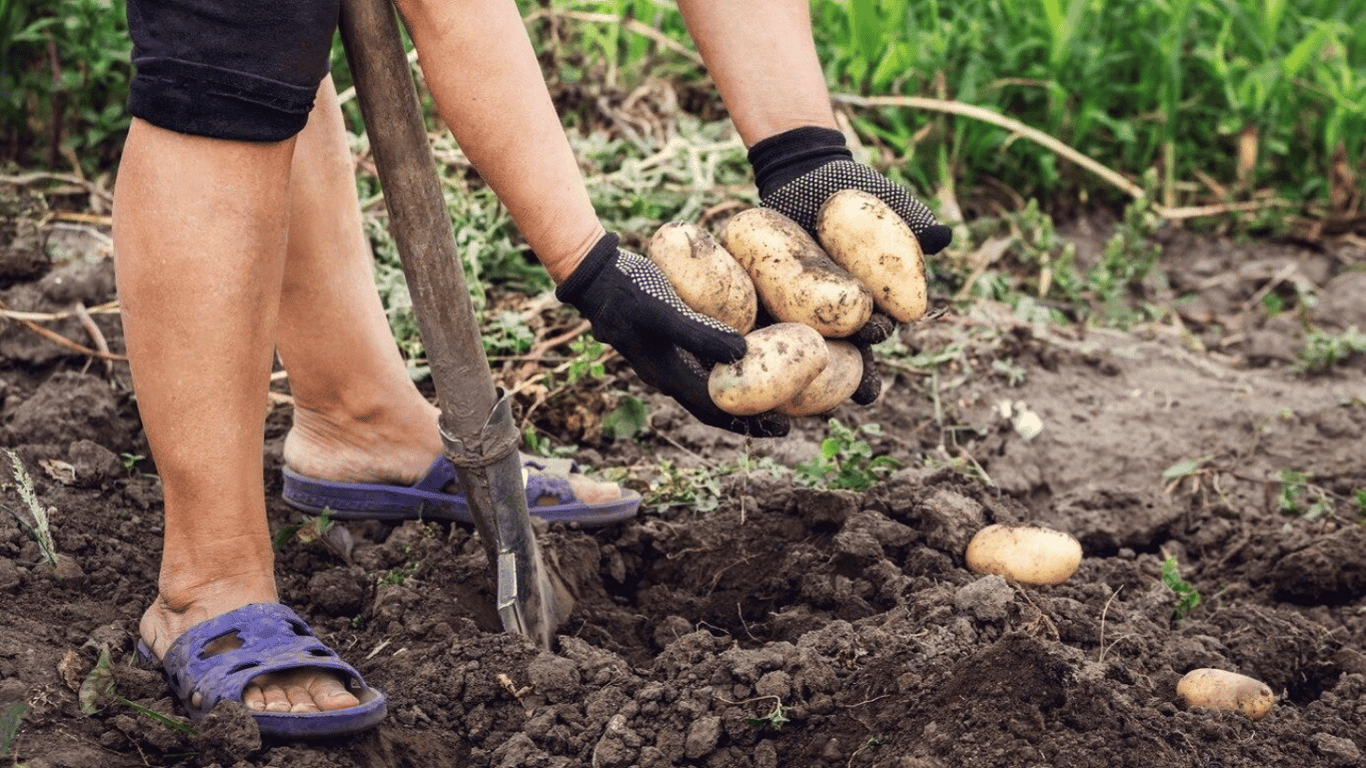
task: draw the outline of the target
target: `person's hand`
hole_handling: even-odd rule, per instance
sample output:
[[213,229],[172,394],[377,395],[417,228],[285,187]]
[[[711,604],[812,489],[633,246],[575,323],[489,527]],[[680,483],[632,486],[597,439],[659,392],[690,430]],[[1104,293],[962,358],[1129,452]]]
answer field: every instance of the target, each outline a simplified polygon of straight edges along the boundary
[[[859,189],[879,197],[908,224],[926,256],[938,253],[950,243],[952,230],[937,221],[931,211],[908,191],[872,168],[854,161],[841,132],[829,128],[805,127],[784,132],[756,143],[748,152],[762,203],[798,223],[815,238],[818,213],[828,198],[836,192],[846,189]],[[864,406],[876,399],[881,390],[874,357],[867,348],[888,338],[895,330],[895,322],[885,314],[875,311],[868,323],[848,339],[861,349],[865,365],[864,378],[851,400]]]
[[575,307],[591,324],[595,338],[614,347],[634,369],[641,380],[671,396],[700,421],[711,426],[758,437],[786,436],[791,424],[778,413],[736,417],[721,410],[710,399],[707,382],[712,363],[737,361],[746,351],[745,339],[734,329],[688,308],[678,297],[658,267],[643,256],[621,249],[616,234],[605,235],[557,290],[556,298]]

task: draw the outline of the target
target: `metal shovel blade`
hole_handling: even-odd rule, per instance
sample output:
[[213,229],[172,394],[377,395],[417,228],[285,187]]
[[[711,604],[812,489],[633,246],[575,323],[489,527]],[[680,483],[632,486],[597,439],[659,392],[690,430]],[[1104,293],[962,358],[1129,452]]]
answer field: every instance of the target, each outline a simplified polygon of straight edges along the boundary
[[390,218],[390,227],[399,251],[442,412],[440,424],[446,455],[456,469],[480,535],[497,574],[498,610],[505,630],[530,636],[547,649],[554,631],[573,607],[562,579],[546,567],[531,527],[517,447],[518,437],[508,401],[498,395],[481,343],[479,327],[472,305],[395,16],[390,0],[343,0],[341,14],[341,33]]

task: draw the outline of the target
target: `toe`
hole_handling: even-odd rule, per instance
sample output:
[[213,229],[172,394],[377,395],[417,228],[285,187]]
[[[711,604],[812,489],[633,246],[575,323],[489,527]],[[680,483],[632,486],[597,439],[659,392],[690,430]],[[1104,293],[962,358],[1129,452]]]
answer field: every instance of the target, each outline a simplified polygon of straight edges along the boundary
[[585,503],[594,504],[615,501],[622,498],[622,489],[614,483],[596,481],[583,474],[574,473],[569,475],[567,479],[576,496]]
[[360,700],[349,691],[345,687],[340,681],[332,677],[328,677],[316,680],[309,693],[310,699],[318,709],[323,711],[339,709],[360,705]]

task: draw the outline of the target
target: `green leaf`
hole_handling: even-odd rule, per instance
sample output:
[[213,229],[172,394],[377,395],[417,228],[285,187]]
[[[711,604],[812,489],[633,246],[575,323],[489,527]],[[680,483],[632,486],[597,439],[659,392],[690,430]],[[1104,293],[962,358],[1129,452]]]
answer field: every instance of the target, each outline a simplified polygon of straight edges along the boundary
[[648,412],[644,401],[639,398],[629,396],[623,398],[617,408],[605,415],[602,422],[602,430],[604,435],[613,440],[629,440],[642,432],[648,425]]
[[1214,456],[1209,455],[1200,457],[1181,460],[1164,470],[1161,477],[1165,482],[1194,475],[1205,465],[1212,461]]
[[0,756],[8,755],[20,728],[25,710],[25,704],[21,702],[15,702],[0,710]]
[[1333,31],[1333,26],[1327,23],[1320,22],[1314,31],[1301,40],[1282,61],[1281,68],[1287,78],[1295,77],[1303,68],[1310,58],[1318,53],[1326,42]]
[[104,702],[114,694],[115,686],[110,653],[107,647],[103,647],[94,668],[84,678],[78,692],[78,696],[80,711],[88,717],[101,710]]
[[879,58],[882,30],[877,11],[877,0],[849,0],[849,8],[848,15],[851,35],[855,49],[862,60],[869,61]]

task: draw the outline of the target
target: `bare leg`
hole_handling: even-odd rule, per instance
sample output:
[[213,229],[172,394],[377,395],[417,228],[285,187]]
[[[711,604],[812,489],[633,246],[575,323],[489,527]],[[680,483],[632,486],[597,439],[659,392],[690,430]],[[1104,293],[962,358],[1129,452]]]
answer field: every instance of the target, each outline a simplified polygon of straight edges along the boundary
[[[280,313],[279,350],[288,370],[294,400],[294,423],[284,445],[284,459],[291,469],[314,478],[343,481],[412,483],[424,475],[442,448],[437,427],[437,408],[424,398],[408,376],[374,287],[371,256],[363,235],[351,161],[342,116],[330,78],[321,85],[307,128],[297,137],[293,169],[294,194],[290,198],[290,234]],[[568,478],[578,497],[591,504],[621,498],[621,488],[576,474]]]
[[812,37],[808,0],[678,0],[683,17],[740,134],[747,146],[789,129],[807,126],[836,128],[828,90]]
[[552,277],[562,282],[603,233],[585,188],[576,161],[552,103],[516,4],[510,0],[494,3],[471,0],[400,0],[399,5],[421,56],[427,83],[434,95],[442,115],[475,168],[492,187]]
[[[158,597],[141,619],[141,635],[159,657],[190,626],[246,604],[277,600],[264,503],[261,450],[266,387],[273,353],[287,229],[286,208],[293,143],[249,144],[185,136],[135,119],[126,144],[117,185],[115,233],[118,283],[126,339],[141,416],[164,484],[165,538]],[[279,711],[333,708],[358,703],[335,678],[304,672],[278,676],[270,686],[250,692],[247,705]]]

